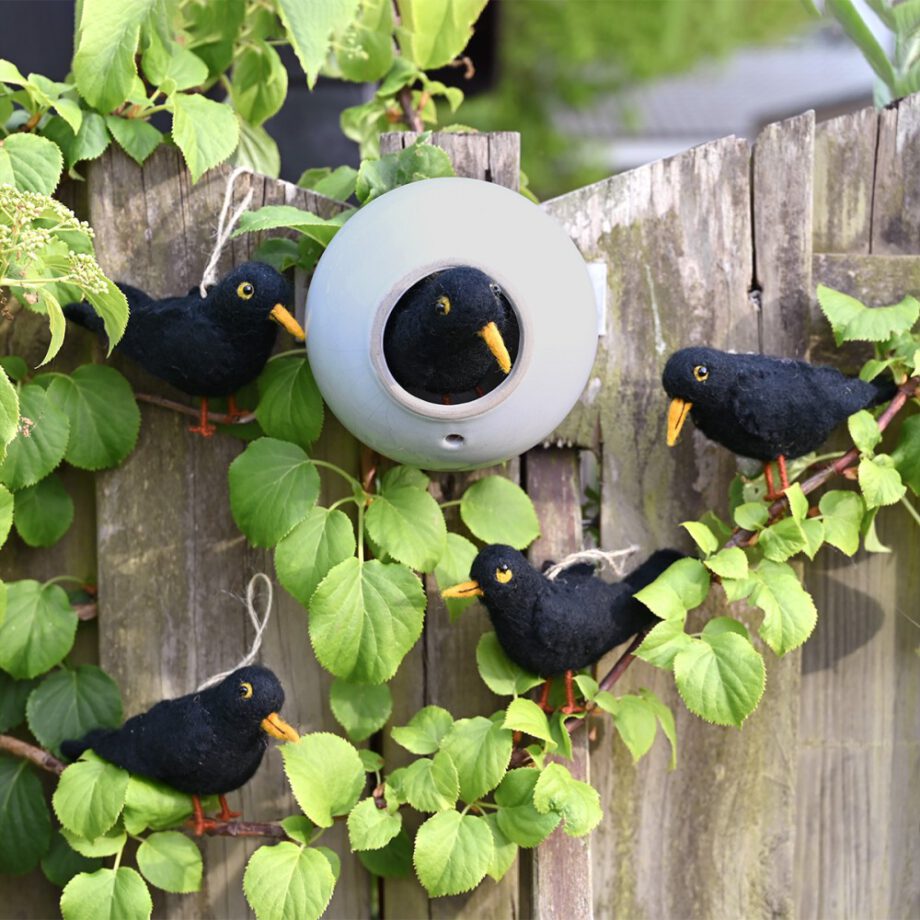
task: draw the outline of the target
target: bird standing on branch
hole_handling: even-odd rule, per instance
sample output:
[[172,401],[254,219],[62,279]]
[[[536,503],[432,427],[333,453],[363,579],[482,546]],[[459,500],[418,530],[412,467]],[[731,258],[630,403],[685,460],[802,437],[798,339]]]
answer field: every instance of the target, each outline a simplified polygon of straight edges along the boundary
[[444,598],[482,597],[501,645],[507,656],[518,665],[547,679],[539,705],[546,708],[550,679],[564,672],[567,703],[562,712],[576,712],[572,685],[573,672],[594,663],[606,652],[657,622],[658,618],[632,596],[685,554],[669,549],[658,550],[619,583],[608,583],[597,576],[593,565],[573,565],[551,580],[533,568],[522,554],[509,546],[494,544],[482,549],[473,562],[470,573],[473,580],[453,586],[442,592]]
[[[141,290],[119,283],[131,309],[125,334],[115,348],[151,373],[188,394],[201,398],[200,423],[188,429],[207,438],[217,430],[208,420],[208,397],[228,397],[230,417],[243,415],[235,405],[235,393],[259,375],[273,349],[279,324],[301,342],[306,335],[288,309],[293,296],[287,280],[271,266],[249,261],[233,269],[201,298],[197,286],[186,295],[155,300]],[[64,307],[65,316],[95,333],[103,333],[103,321],[87,303],[73,303]]]
[[519,331],[514,313],[498,284],[479,269],[461,265],[426,276],[404,294],[389,317],[384,333],[384,354],[391,373],[403,388],[430,401],[439,399],[448,405],[459,397],[465,401],[490,390],[510,372],[518,351]]
[[837,426],[854,413],[890,400],[897,389],[891,380],[865,382],[827,366],[818,366],[797,360],[753,354],[733,354],[706,347],[687,347],[672,354],[666,364],[661,381],[671,401],[668,412],[667,445],[674,446],[688,413],[701,433],[737,454],[763,461],[768,500],[781,497],[775,490],[769,461],[777,461],[783,491],[789,486],[785,460],[800,457],[817,449]]
[[73,761],[89,748],[104,759],[130,772],[163,782],[179,791],[191,794],[194,812],[193,825],[197,835],[214,826],[215,820],[204,818],[200,796],[218,795],[221,807],[220,819],[226,821],[240,815],[229,810],[224,794],[241,787],[253,776],[261,762],[270,735],[284,741],[298,742],[300,735],[277,714],[284,702],[284,690],[273,672],[264,667],[250,666],[236,670],[217,685],[176,699],[161,701],[145,712],[130,718],[120,729],[93,729],[81,739],[64,741],[61,746],[62,755]]

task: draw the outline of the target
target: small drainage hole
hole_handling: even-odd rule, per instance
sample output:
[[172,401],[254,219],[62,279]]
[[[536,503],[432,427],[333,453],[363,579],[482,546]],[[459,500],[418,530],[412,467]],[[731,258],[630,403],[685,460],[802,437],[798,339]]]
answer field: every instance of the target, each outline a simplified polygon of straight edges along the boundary
[[448,448],[455,449],[462,447],[465,442],[464,435],[453,433],[446,436],[443,441],[444,446]]

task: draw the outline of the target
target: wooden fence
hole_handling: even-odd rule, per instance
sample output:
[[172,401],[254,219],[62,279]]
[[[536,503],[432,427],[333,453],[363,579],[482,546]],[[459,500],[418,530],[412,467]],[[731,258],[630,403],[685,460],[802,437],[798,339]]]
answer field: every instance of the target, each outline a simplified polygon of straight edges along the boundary
[[[637,769],[606,721],[576,742],[575,769],[600,788],[606,818],[589,839],[573,840],[558,832],[536,853],[524,853],[499,885],[488,880],[468,896],[428,900],[414,879],[375,883],[349,853],[340,825],[323,839],[344,857],[329,917],[644,918],[882,918],[920,915],[920,728],[919,531],[896,507],[883,516],[878,530],[893,554],[848,559],[827,548],[809,568],[807,579],[820,613],[818,629],[802,650],[769,662],[766,698],[741,731],[708,726],[683,710],[670,677],[639,662],[620,687],[650,686],[675,708],[680,748],[679,767],[671,773],[661,739]],[[558,556],[581,544],[578,452],[595,451],[602,474],[601,536],[604,547],[686,545],[677,523],[724,504],[734,459],[695,433],[666,449],[660,371],[668,352],[692,342],[820,359],[829,356],[827,328],[815,307],[814,288],[821,281],[881,305],[920,287],[920,96],[878,113],[870,109],[815,126],[812,113],[766,127],[754,145],[728,137],[546,202],[589,261],[604,261],[608,270],[607,327],[587,394],[550,441],[500,469],[528,488],[544,527],[532,557]],[[99,584],[99,621],[84,631],[78,654],[101,663],[121,685],[128,715],[165,696],[177,695],[237,661],[251,637],[238,595],[253,571],[273,571],[269,554],[249,548],[229,515],[226,470],[242,443],[225,435],[207,441],[185,433],[187,419],[145,404],[139,444],[122,468],[95,476],[69,470],[63,476],[77,504],[76,525],[55,549],[34,553],[13,539],[0,556],[1,577],[96,576]],[[73,199],[96,228],[99,259],[108,273],[162,296],[195,285],[207,258],[228,170],[217,169],[192,186],[175,150],[161,149],[141,168],[112,152],[90,166],[86,187]],[[425,631],[393,682],[396,725],[424,704],[442,704],[458,717],[491,712],[500,705],[475,674],[474,649],[487,617],[473,610],[453,625],[431,591]],[[302,607],[280,591],[261,659],[280,674],[289,693],[284,715],[304,730],[338,730],[326,703],[329,678],[314,661]],[[206,880],[201,894],[163,897],[156,908],[161,917],[247,917],[241,873],[254,844],[225,838],[205,840]],[[515,135],[435,135],[461,173],[514,187],[519,170]],[[241,793],[245,817],[257,821],[293,812],[276,752]],[[0,882],[0,915],[32,918],[56,915],[56,892],[37,875]],[[285,201],[328,215],[336,205],[288,184],[253,176],[254,206]],[[357,471],[361,447],[329,415],[315,455]],[[0,326],[4,349],[38,361],[44,347],[27,323]],[[65,367],[88,360],[98,346],[72,331],[60,363]],[[469,475],[436,476],[438,497],[458,496]],[[120,363],[138,390],[169,395],[167,387]],[[222,269],[249,256],[254,240],[244,236],[225,252]],[[388,768],[400,765],[400,751],[386,747]],[[385,138],[385,150],[408,142],[400,135]]]

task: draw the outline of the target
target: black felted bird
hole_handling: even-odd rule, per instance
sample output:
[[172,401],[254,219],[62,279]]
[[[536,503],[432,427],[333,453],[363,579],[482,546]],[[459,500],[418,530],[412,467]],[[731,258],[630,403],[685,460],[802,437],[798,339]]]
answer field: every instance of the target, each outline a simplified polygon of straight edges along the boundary
[[225,821],[239,815],[228,810],[225,794],[245,784],[257,770],[267,746],[269,735],[287,741],[298,741],[298,733],[277,714],[284,701],[284,690],[273,672],[264,667],[251,666],[238,669],[215,686],[174,699],[161,701],[145,712],[131,718],[119,729],[93,729],[81,739],[64,741],[61,746],[62,755],[73,761],[89,748],[104,759],[130,772],[160,781],[193,797],[195,831],[199,836],[210,824],[203,814],[199,796],[218,794],[221,806],[220,818]]
[[[189,430],[208,437],[217,429],[207,419],[208,397],[229,397],[229,415],[240,416],[233,394],[258,376],[273,349],[279,323],[301,342],[306,334],[288,310],[292,296],[291,287],[282,275],[267,264],[249,262],[239,265],[208,290],[204,299],[196,287],[186,295],[155,300],[137,288],[119,283],[131,310],[125,334],[115,347],[150,373],[187,393],[201,399],[200,423]],[[103,332],[102,320],[87,303],[72,303],[63,308],[67,318],[95,332]]]
[[[484,547],[478,554],[471,567],[472,580],[441,591],[444,598],[482,596],[501,645],[508,657],[520,666],[548,679],[565,672],[567,704],[563,712],[575,711],[572,683],[572,673],[593,663],[612,648],[655,623],[657,619],[646,606],[635,600],[632,596],[684,555],[672,549],[657,550],[639,567],[619,582],[609,583],[598,577],[593,566],[581,564],[564,570],[553,581],[536,570],[521,553],[509,546],[495,544]],[[541,705],[545,706],[548,690],[545,685]]]
[[838,425],[853,413],[892,399],[897,387],[891,380],[867,382],[845,375],[833,367],[814,365],[797,360],[753,354],[733,354],[706,347],[691,347],[679,350],[669,357],[662,376],[663,386],[671,401],[668,412],[667,443],[673,447],[688,413],[701,433],[737,454],[763,461],[769,499],[780,497],[774,490],[770,461],[777,460],[783,490],[789,485],[785,461],[815,451]]
[[384,332],[384,352],[387,364],[395,379],[403,388],[423,398],[436,397],[447,403],[473,398],[492,388],[509,373],[517,355],[519,334],[516,318],[500,286],[484,272],[468,266],[459,266],[440,271],[423,278],[404,294],[389,317]]

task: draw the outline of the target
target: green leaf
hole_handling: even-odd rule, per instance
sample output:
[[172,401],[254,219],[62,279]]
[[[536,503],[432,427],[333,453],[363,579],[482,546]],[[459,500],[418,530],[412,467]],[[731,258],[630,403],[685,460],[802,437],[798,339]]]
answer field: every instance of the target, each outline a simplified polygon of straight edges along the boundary
[[914,494],[920,494],[920,415],[914,415],[905,419],[901,428],[898,442],[891,456],[895,466],[900,475],[903,482],[910,487]]
[[562,816],[564,823],[563,829],[568,836],[582,836],[590,832],[602,819],[603,813],[599,803],[599,793],[589,784],[572,777],[568,769],[561,764],[552,762],[542,771],[534,787],[533,798],[535,808],[542,814],[553,812]]
[[432,759],[422,758],[415,761],[406,769],[401,781],[401,788],[407,802],[415,809],[422,812],[436,812],[454,808],[459,795],[459,778],[457,770],[450,756],[445,751],[439,751]]
[[343,78],[355,82],[377,82],[388,72],[394,58],[392,31],[393,25],[393,9],[391,0],[366,0],[362,4],[358,17],[343,36],[339,37],[336,43],[336,62]]
[[455,176],[455,172],[450,158],[444,150],[421,140],[396,153],[387,154],[377,159],[363,159],[356,178],[355,197],[363,205],[400,186],[430,178]]
[[320,732],[303,736],[299,742],[283,744],[281,748],[285,771],[298,804],[310,820],[319,827],[331,827],[334,816],[347,814],[357,802],[365,784],[365,772],[356,749],[344,739],[330,733]]
[[[473,543],[459,534],[448,532],[443,552],[434,572],[439,591],[468,579],[472,563],[478,551]],[[452,621],[458,618],[465,608],[476,602],[476,598],[447,598],[443,600]]]
[[866,410],[861,410],[848,417],[847,424],[850,435],[854,443],[861,453],[870,454],[882,439],[882,433],[874,416]]
[[747,558],[743,550],[738,547],[730,547],[719,551],[708,559],[704,561],[704,565],[711,571],[722,578],[745,578],[748,573],[748,565]]
[[872,509],[868,509],[863,521],[861,528],[864,549],[868,552],[881,553],[892,553],[891,548],[882,544],[877,534],[875,523],[876,516],[879,509],[876,508]]
[[286,833],[295,841],[302,844],[309,845],[312,838],[316,830],[315,825],[306,817],[299,815],[283,818],[280,822]]
[[65,119],[54,116],[42,129],[42,134],[56,144],[61,150],[64,156],[64,167],[69,170],[80,161],[97,159],[109,146],[110,138],[105,119],[97,112],[87,111],[81,120],[79,130],[75,132]]
[[[57,542],[69,528],[73,520],[74,508],[72,500],[58,477],[51,473],[34,485],[17,492],[15,496],[15,523],[17,531],[24,542],[33,547],[48,547]],[[0,495],[0,514],[4,514],[8,492],[4,488]],[[12,495],[9,500],[12,504]]]
[[500,645],[496,633],[491,631],[482,635],[477,645],[476,654],[477,665],[480,675],[490,690],[499,695],[519,695],[543,683],[543,678],[525,670],[509,659]]
[[34,484],[54,470],[64,457],[67,449],[70,425],[68,419],[51,401],[42,387],[35,384],[30,384],[22,387],[20,394],[20,410],[21,414],[18,433],[9,444],[5,458],[0,466],[0,480],[13,490],[18,490]]
[[544,711],[534,701],[524,698],[515,698],[507,708],[503,726],[508,729],[520,731],[535,738],[548,742],[548,750],[554,749],[556,745],[552,737],[548,720]]
[[406,832],[403,828],[396,837],[384,847],[378,850],[368,851],[359,851],[357,855],[360,861],[368,871],[385,878],[402,878],[410,875],[412,866],[412,844]]
[[859,548],[859,531],[865,509],[862,498],[857,493],[838,490],[833,490],[824,494],[819,501],[819,509],[823,518],[825,540],[851,557]]
[[101,291],[85,289],[83,293],[86,299],[103,321],[108,341],[108,354],[110,354],[115,346],[121,338],[127,326],[129,312],[126,297],[113,281],[105,278],[105,289]]
[[406,726],[393,727],[391,734],[392,740],[412,753],[420,755],[429,754],[438,750],[442,740],[454,724],[453,716],[446,710],[437,706],[426,706],[415,714]]
[[384,767],[384,759],[380,755],[373,751],[362,747],[358,752],[365,770],[368,773],[378,772]]
[[176,93],[169,98],[173,113],[172,138],[179,148],[195,182],[208,170],[227,160],[236,148],[239,141],[239,126],[236,116],[230,107],[197,94]]
[[897,503],[906,494],[906,487],[903,482],[891,456],[880,454],[871,459],[865,457],[859,462],[858,473],[859,484],[868,509]]
[[761,533],[759,543],[767,559],[777,562],[783,562],[803,549],[806,545],[806,537],[799,522],[790,517],[780,520],[766,528]]
[[367,530],[372,540],[391,557],[419,571],[428,572],[433,570],[444,552],[447,532],[443,514],[435,499],[425,490],[412,486],[392,485],[385,474],[379,493],[374,496],[366,515]]
[[232,238],[248,233],[273,229],[295,229],[315,240],[324,246],[328,244],[341,227],[350,212],[345,212],[328,219],[290,205],[269,205],[254,211],[242,213]]
[[541,774],[539,770],[532,768],[521,768],[509,771],[502,780],[495,792],[495,802],[501,807],[496,814],[498,826],[506,837],[519,846],[529,848],[537,846],[544,841],[560,822],[562,816],[554,811],[542,813],[535,808],[533,802],[533,790]]
[[343,727],[351,740],[356,742],[364,740],[384,726],[391,715],[393,704],[390,688],[385,684],[377,685],[357,684],[335,679],[331,685],[329,700],[332,712],[336,719]]
[[368,797],[357,804],[349,813],[347,824],[349,840],[352,851],[373,850],[382,848],[399,833],[402,825],[402,814],[389,814],[387,810],[378,808],[373,797]]
[[420,828],[416,837],[413,860],[419,880],[430,896],[437,897],[464,893],[475,887],[485,876],[492,862],[494,845],[491,831],[485,819],[471,815],[462,815],[456,811],[443,811],[429,818]]
[[316,506],[278,544],[275,551],[275,565],[277,577],[282,586],[304,605],[308,606],[316,587],[335,566],[354,555],[356,544],[353,526],[349,519],[343,512]]
[[688,532],[701,551],[707,556],[715,552],[718,548],[718,541],[716,537],[709,528],[705,524],[694,521],[686,521],[681,524]]
[[63,168],[63,156],[59,147],[52,141],[38,135],[27,133],[14,133],[0,140],[0,184],[10,184],[22,191],[51,195],[57,187]]
[[651,691],[643,688],[639,692],[640,696],[650,708],[655,715],[671,747],[671,753],[670,770],[676,769],[677,764],[677,741],[674,715],[670,708],[666,705]]
[[709,574],[701,561],[690,558],[683,558],[674,563],[651,583],[636,593],[634,597],[662,619],[678,619],[682,622],[687,610],[700,605],[705,599],[708,593],[710,582]]
[[419,579],[407,568],[398,564],[386,564],[374,559],[364,563],[353,557],[336,565],[318,586],[311,600],[309,629],[311,642],[320,664],[337,677],[361,683],[381,683],[392,678],[402,660],[421,635],[425,606],[425,595]]
[[740,505],[735,508],[733,515],[735,521],[739,527],[749,531],[756,531],[761,530],[769,518],[768,506],[761,502],[749,502]]
[[457,769],[460,785],[460,795],[464,802],[472,803],[497,786],[506,771],[512,753],[513,733],[502,726],[500,721],[496,721],[480,716],[472,718],[457,720],[441,742],[441,749],[451,757]]
[[314,191],[318,194],[340,201],[345,201],[354,193],[357,174],[357,170],[346,165],[333,169],[326,167],[309,169],[304,171],[298,180],[297,185]]
[[97,111],[108,113],[127,99],[137,74],[135,59],[141,24],[156,6],[158,0],[122,0],[116,4],[108,0],[83,0],[75,44],[76,50],[72,65],[80,95]]
[[108,832],[92,839],[88,839],[73,833],[65,828],[61,828],[61,833],[68,844],[74,851],[86,858],[100,858],[117,854],[125,847],[127,836],[120,820]]
[[[908,295],[898,305],[869,308],[853,297],[819,284],[817,294],[819,305],[830,323],[838,346],[847,341],[861,341],[884,342],[893,335],[910,330],[920,315],[920,301]],[[831,0],[831,2],[849,2],[849,0]]]
[[332,896],[335,884],[335,877],[328,859],[315,848],[304,848],[286,841],[275,845],[265,845],[255,851],[247,864],[243,880],[243,888],[247,901],[259,920],[317,920],[324,912]]
[[56,585],[43,585],[33,579],[8,583],[6,615],[0,622],[0,667],[16,678],[30,678],[42,673],[60,662],[72,647],[76,631],[77,617],[63,589]]
[[106,118],[106,125],[117,143],[138,165],[142,165],[150,155],[163,142],[163,135],[158,129],[148,122],[137,118],[125,118],[109,114]]
[[400,17],[400,25],[396,32],[402,54],[423,70],[433,70],[444,66],[462,53],[473,33],[473,26],[486,4],[487,0],[397,0]]
[[41,861],[41,867],[45,876],[53,885],[62,888],[78,873],[88,873],[93,872],[102,866],[102,859],[98,857],[88,858],[77,852],[71,847],[60,832],[55,831],[52,836],[50,848]]
[[493,855],[491,864],[487,872],[490,878],[497,882],[501,880],[513,864],[518,852],[518,845],[511,841],[500,828],[495,812],[484,815],[484,820],[488,823],[493,836]]
[[617,700],[616,710],[613,714],[614,723],[618,733],[629,750],[634,762],[638,762],[650,749],[654,741],[657,729],[656,713],[641,697],[633,695],[624,695]]
[[69,418],[70,435],[65,458],[69,463],[82,469],[95,470],[117,466],[130,454],[136,443],[140,427],[140,413],[130,385],[118,371],[108,366],[91,364],[81,366],[68,376],[55,376],[47,390],[49,401]]
[[278,12],[291,44],[307,77],[307,84],[312,89],[325,62],[332,43],[333,34],[344,30],[353,20],[358,12],[360,0],[327,0],[321,3],[303,3],[298,0],[279,0]]
[[306,449],[320,436],[323,423],[323,402],[306,358],[290,357],[268,362],[258,380],[260,398],[255,414],[267,436],[299,444]]
[[303,450],[297,445],[271,438],[261,438],[249,444],[242,454],[231,463],[229,470],[230,502],[234,520],[253,545],[266,547],[274,545],[311,511],[319,494],[320,480],[316,469]]
[[69,738],[79,738],[94,727],[118,727],[122,720],[122,706],[120,692],[114,681],[101,669],[93,665],[80,665],[74,669],[64,668],[47,675],[28,699],[27,714],[30,729],[42,746],[57,752],[62,741]]
[[8,537],[13,521],[15,501],[13,494],[4,486],[0,484],[0,548],[4,545]]
[[90,752],[83,754],[84,759],[69,766],[62,773],[52,799],[53,808],[62,825],[73,833],[91,840],[102,835],[114,825],[124,807],[129,775],[125,770],[104,761]]
[[[124,824],[128,833],[137,834],[148,828],[160,830],[177,824],[193,813],[191,797],[157,781],[131,774],[125,795]],[[206,798],[202,803],[205,810],[209,807]]]
[[460,512],[463,522],[477,538],[488,544],[503,543],[522,550],[540,535],[539,523],[531,500],[518,485],[503,477],[489,476],[473,483],[465,492],[461,499]]
[[238,117],[240,136],[239,144],[230,161],[235,166],[244,166],[256,172],[276,179],[280,174],[280,153],[277,144],[263,126],[254,126]]
[[185,835],[176,831],[165,831],[152,834],[145,839],[137,851],[137,864],[142,874],[150,883],[163,890],[175,893],[188,893],[200,890],[203,866],[201,852],[194,842]]
[[658,668],[670,669],[677,654],[692,645],[692,638],[685,632],[682,616],[656,624],[648,633],[642,643],[636,651],[636,656]]
[[[142,66],[149,82],[166,91],[184,90],[199,86],[208,80],[208,68],[205,62],[190,50],[175,42],[164,43],[155,33],[150,33],[148,45],[143,54]],[[165,83],[171,88],[166,90]]]
[[0,732],[6,732],[24,722],[26,702],[30,693],[38,683],[37,679],[16,680],[0,670]]
[[116,870],[104,868],[90,874],[82,873],[73,877],[63,891],[60,903],[63,920],[146,920],[151,916],[153,904],[149,891],[141,876],[134,870],[123,866]]
[[673,662],[675,678],[679,692],[689,710],[707,721],[723,725],[740,725],[755,708],[763,692],[765,681],[765,669],[762,657],[747,639],[733,632],[726,632],[714,635],[705,635],[703,639],[693,639],[690,646],[678,653]]
[[[8,364],[4,367],[4,373],[0,373],[0,447],[5,448],[16,436],[19,429],[20,405],[18,392],[11,382],[8,375],[13,372]],[[0,456],[5,455],[5,450],[0,450]]]
[[276,50],[266,42],[260,40],[246,44],[234,63],[230,92],[234,107],[247,122],[258,126],[278,112],[284,102],[288,88],[287,72]]
[[0,826],[4,827],[0,838],[0,871],[10,875],[20,875],[34,869],[48,850],[51,840],[51,823],[41,783],[27,761],[0,754]]
[[42,366],[52,359],[59,351],[62,346],[65,332],[66,322],[61,305],[54,294],[52,285],[45,285],[37,290],[41,311],[47,316],[50,339],[46,352],[38,366]]

